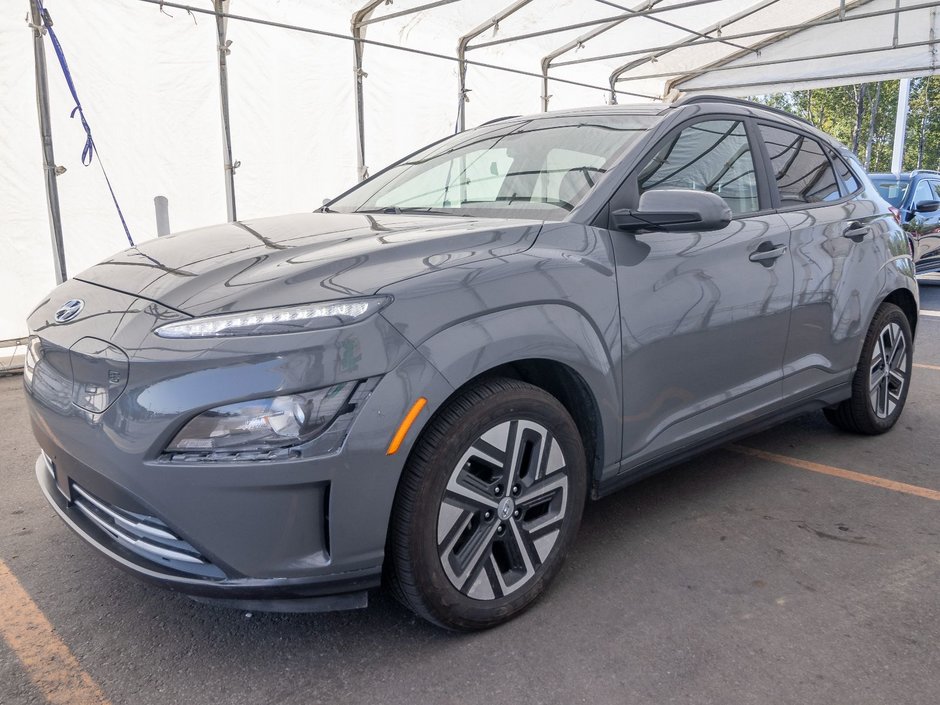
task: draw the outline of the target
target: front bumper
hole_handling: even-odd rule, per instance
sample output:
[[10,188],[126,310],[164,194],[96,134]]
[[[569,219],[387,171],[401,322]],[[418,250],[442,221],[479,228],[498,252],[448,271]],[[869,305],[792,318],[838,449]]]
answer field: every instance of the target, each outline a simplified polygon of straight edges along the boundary
[[[35,471],[48,500],[71,528],[118,565],[141,578],[192,595],[226,600],[297,599],[358,593],[379,584],[388,524],[401,470],[421,426],[453,390],[433,366],[379,315],[345,328],[279,336],[209,341],[163,341],[150,334],[158,322],[180,316],[155,304],[72,279],[30,317],[30,328],[41,343],[38,360],[23,378],[34,436],[55,470],[51,475],[42,456]],[[297,457],[259,461],[178,462],[163,456],[163,449],[186,421],[207,409],[238,401],[314,389],[343,381],[375,378],[382,378],[357,411],[340,450],[320,456],[307,444]],[[429,403],[396,456],[384,453],[399,423],[418,395],[427,397]],[[51,321],[61,298],[82,298],[86,304],[82,315],[64,326]],[[84,406],[89,379],[107,392],[102,411],[95,413]]]
[[[148,582],[193,596],[232,602],[232,606],[245,606],[235,602],[294,600],[351,593],[346,601],[325,601],[320,605],[325,608],[366,606],[364,590],[380,585],[381,566],[343,573],[295,578],[229,578],[196,551],[179,552],[196,554],[203,562],[191,564],[201,576],[194,573],[187,574],[182,562],[171,555],[161,557],[159,553],[151,551],[151,560],[143,556],[146,549],[135,551],[126,539],[133,537],[132,529],[122,531],[119,525],[110,530],[106,526],[105,511],[119,516],[131,514],[92,495],[70,480],[64,480],[70,491],[71,498],[61,489],[62,476],[58,477],[44,452],[36,461],[35,469],[38,482],[48,502],[73,531],[121,568]],[[316,602],[306,602],[313,609]],[[284,604],[283,611],[291,611]]]

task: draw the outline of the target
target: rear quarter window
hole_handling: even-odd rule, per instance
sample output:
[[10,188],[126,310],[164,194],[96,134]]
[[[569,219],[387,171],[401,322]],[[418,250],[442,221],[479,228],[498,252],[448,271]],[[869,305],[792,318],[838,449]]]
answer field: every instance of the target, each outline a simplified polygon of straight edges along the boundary
[[837,154],[831,154],[832,160],[838,175],[842,181],[846,194],[853,194],[860,190],[861,184],[853,171],[845,160]]

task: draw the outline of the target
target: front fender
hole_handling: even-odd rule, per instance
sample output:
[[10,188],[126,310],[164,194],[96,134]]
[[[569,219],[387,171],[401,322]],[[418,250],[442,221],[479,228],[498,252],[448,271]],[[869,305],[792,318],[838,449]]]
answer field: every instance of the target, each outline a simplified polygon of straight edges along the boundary
[[419,351],[455,389],[487,371],[505,364],[526,360],[546,360],[566,365],[583,379],[594,398],[599,414],[601,426],[599,437],[604,459],[608,464],[617,462],[621,456],[620,412],[621,404],[615,368],[601,335],[587,318],[576,308],[562,303],[518,307],[492,312],[456,324],[430,337],[419,346]]

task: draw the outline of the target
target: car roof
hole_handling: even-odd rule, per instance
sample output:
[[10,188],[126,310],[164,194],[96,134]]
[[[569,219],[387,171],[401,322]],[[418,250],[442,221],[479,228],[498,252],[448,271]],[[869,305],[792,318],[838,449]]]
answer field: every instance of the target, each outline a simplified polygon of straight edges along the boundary
[[746,115],[757,118],[772,120],[800,131],[808,132],[841,153],[847,149],[831,136],[817,128],[807,121],[783,110],[741,99],[730,98],[722,96],[697,95],[669,103],[634,103],[596,106],[498,118],[482,124],[490,124],[507,120],[527,121],[545,119],[572,117],[611,115],[634,115],[663,116],[678,110],[702,113],[701,107],[709,111]]
[[915,170],[911,172],[903,172],[898,174],[892,173],[872,173],[868,175],[872,178],[887,178],[899,180],[908,180],[919,177],[940,177],[940,171],[928,170]]

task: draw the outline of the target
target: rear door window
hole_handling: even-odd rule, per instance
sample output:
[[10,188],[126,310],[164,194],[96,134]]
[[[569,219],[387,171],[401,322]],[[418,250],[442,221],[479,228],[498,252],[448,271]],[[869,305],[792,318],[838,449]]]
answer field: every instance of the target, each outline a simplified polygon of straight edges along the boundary
[[779,127],[761,124],[759,128],[768,150],[781,201],[782,208],[837,200],[841,197],[838,180],[830,162],[819,142],[808,136]]

